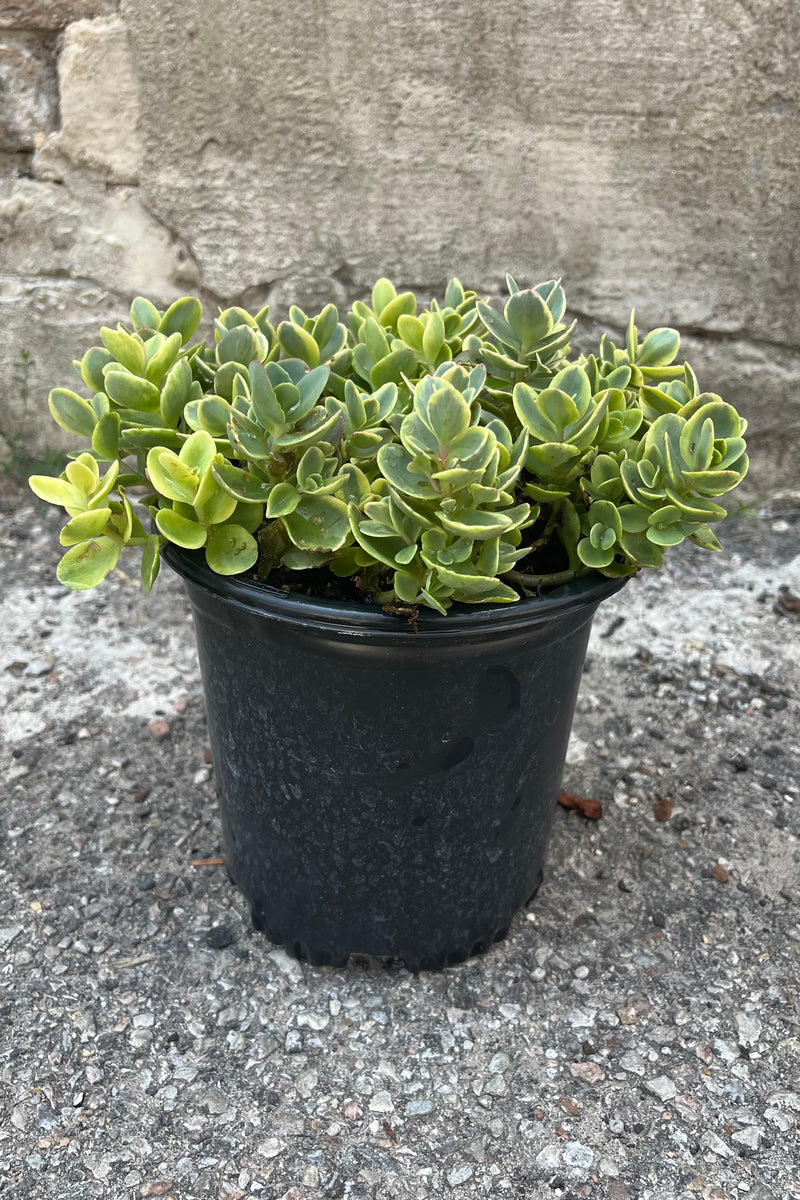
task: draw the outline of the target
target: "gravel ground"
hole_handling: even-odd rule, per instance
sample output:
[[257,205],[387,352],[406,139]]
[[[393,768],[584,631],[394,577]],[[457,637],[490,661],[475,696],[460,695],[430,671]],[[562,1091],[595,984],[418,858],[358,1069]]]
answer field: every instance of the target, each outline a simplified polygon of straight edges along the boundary
[[800,816],[800,621],[791,594],[800,594],[797,502],[728,523],[723,556],[679,551],[668,570],[635,580],[601,610],[596,620],[565,780],[568,790],[604,802],[599,822],[559,809],[543,887],[502,943],[480,958],[432,975],[358,959],[339,971],[298,964],[250,928],[246,906],[219,865],[191,865],[223,856],[188,604],[168,574],[147,603],[122,571],[97,593],[69,594],[54,582],[57,519],[8,482],[0,499],[3,608],[0,648],[3,747],[0,1020],[0,1195],[40,1200],[239,1199],[445,1196],[616,1200],[785,1200],[800,1196],[797,1125],[800,1118],[800,936],[797,922]]

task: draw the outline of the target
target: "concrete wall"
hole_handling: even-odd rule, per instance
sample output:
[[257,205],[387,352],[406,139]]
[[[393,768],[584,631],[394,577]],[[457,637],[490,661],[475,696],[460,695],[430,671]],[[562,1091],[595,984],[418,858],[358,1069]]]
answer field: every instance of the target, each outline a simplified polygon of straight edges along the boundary
[[36,0],[0,0],[0,172],[0,317],[2,321],[0,431],[9,438],[24,425],[40,444],[55,437],[43,415],[48,387],[71,381],[70,361],[96,338],[96,326],[125,315],[131,294],[144,291],[160,302],[196,290],[209,305],[344,301],[361,294],[383,272],[429,296],[452,274],[484,292],[499,291],[505,270],[528,283],[561,274],[572,309],[591,331],[622,329],[633,304],[641,327],[669,323],[679,328],[705,387],[722,391],[751,418],[755,491],[795,482],[799,437],[797,0],[564,0],[558,5],[527,1],[339,0],[194,0]]

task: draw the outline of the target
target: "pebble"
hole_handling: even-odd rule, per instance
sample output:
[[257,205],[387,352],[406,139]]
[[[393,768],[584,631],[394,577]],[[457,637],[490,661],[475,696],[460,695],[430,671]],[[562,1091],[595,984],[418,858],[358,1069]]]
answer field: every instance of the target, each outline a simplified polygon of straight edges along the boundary
[[535,1157],[535,1161],[537,1165],[544,1170],[549,1170],[556,1169],[561,1166],[562,1158],[562,1149],[560,1145],[551,1145],[543,1148]]
[[0,951],[5,951],[20,934],[24,930],[21,924],[16,926],[11,926],[0,929]]
[[735,1132],[731,1136],[731,1140],[743,1146],[752,1150],[758,1150],[763,1136],[763,1130],[756,1126],[750,1126]]
[[406,1103],[404,1110],[405,1116],[417,1116],[426,1115],[434,1111],[434,1103],[429,1100],[413,1100]]
[[565,1165],[571,1167],[582,1170],[588,1170],[593,1165],[594,1159],[594,1152],[588,1147],[578,1141],[570,1141],[564,1147],[562,1151],[562,1159]]
[[590,1028],[594,1026],[597,1013],[596,1009],[582,1008],[576,1008],[567,1012],[567,1019],[570,1025],[574,1028]]
[[302,1052],[304,1047],[302,1034],[297,1030],[289,1030],[286,1035],[284,1043],[284,1049],[287,1054],[297,1054]]
[[667,1076],[663,1075],[646,1082],[645,1086],[650,1092],[664,1102],[666,1102],[674,1098],[678,1092],[674,1081]]
[[507,1054],[501,1052],[494,1055],[490,1061],[488,1068],[489,1073],[495,1075],[501,1074],[509,1068],[510,1064],[510,1060]]
[[220,950],[226,948],[232,944],[235,940],[233,931],[228,925],[220,925],[214,926],[205,934],[205,942],[211,949]]
[[298,1092],[302,1097],[309,1099],[318,1086],[319,1078],[317,1071],[312,1069],[300,1075],[297,1080],[295,1085]]
[[757,1044],[762,1032],[762,1023],[758,1018],[751,1014],[744,1012],[737,1012],[736,1017],[739,1044],[747,1047],[751,1047]]
[[474,1176],[474,1168],[471,1164],[463,1163],[450,1169],[447,1173],[447,1180],[451,1187],[458,1186],[466,1182]]
[[716,1133],[711,1130],[706,1130],[700,1137],[701,1144],[708,1148],[713,1154],[723,1158],[733,1157],[733,1152],[730,1148]]
[[574,1062],[569,1065],[569,1071],[573,1077],[591,1085],[602,1082],[606,1077],[605,1073],[599,1065],[593,1062],[582,1062]]
[[23,675],[29,677],[39,677],[50,673],[54,665],[54,660],[34,659],[28,663],[22,672]]
[[390,1113],[394,1111],[394,1103],[389,1091],[382,1090],[374,1094],[371,1098],[368,1106],[371,1111],[379,1113]]
[[276,1137],[269,1137],[257,1147],[256,1152],[259,1156],[270,1160],[276,1158],[283,1153],[286,1148],[286,1144]]
[[198,1099],[200,1104],[210,1113],[216,1115],[220,1115],[226,1112],[229,1107],[230,1102],[227,1096],[218,1088],[210,1087],[201,1093]]
[[634,1051],[628,1051],[620,1057],[620,1066],[624,1070],[642,1077],[646,1072],[646,1064],[641,1055]]
[[298,1027],[306,1027],[316,1031],[321,1031],[327,1028],[330,1023],[330,1015],[327,1013],[319,1013],[311,1011],[300,1011],[297,1015],[296,1020]]

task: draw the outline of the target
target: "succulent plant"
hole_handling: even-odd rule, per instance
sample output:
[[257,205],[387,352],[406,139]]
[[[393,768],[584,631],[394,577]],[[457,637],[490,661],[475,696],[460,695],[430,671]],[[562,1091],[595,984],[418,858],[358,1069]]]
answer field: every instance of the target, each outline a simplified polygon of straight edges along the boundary
[[441,302],[422,308],[416,296],[381,278],[366,302],[356,302],[343,321],[332,303],[311,317],[296,306],[274,327],[267,307],[252,315],[238,306],[219,311],[210,342],[192,342],[202,316],[199,300],[184,296],[163,312],[144,297],[133,300],[129,324],[100,330],[100,342],[74,364],[88,397],[60,387],[49,393],[50,412],[62,428],[87,442],[58,478],[34,476],[29,483],[38,496],[67,510],[58,577],[70,589],[93,588],[114,568],[124,547],[141,547],[143,588],[152,587],[165,543],[204,553],[210,569],[224,575],[254,570],[261,580],[286,579],[286,573],[325,567],[328,578],[353,579],[361,593],[394,611],[427,606],[445,614],[451,603],[505,603],[593,571],[616,577],[659,565],[667,548],[688,539],[710,550],[720,546],[710,527],[727,515],[719,500],[746,475],[745,420],[717,395],[701,392],[691,366],[677,362],[680,336],[672,329],[655,329],[640,342],[632,313],[623,348],[604,335],[596,354],[570,356],[571,325],[562,284],[555,279],[525,290],[507,276],[508,297],[501,312],[452,279]]

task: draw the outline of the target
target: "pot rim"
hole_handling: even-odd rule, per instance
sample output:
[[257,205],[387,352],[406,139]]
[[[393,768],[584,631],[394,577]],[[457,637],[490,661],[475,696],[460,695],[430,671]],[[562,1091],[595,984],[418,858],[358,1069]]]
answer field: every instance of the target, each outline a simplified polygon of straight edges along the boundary
[[408,620],[385,612],[379,607],[345,601],[303,596],[241,575],[225,576],[215,573],[208,567],[202,550],[189,551],[170,544],[163,549],[162,556],[170,568],[185,581],[217,597],[249,612],[293,625],[314,626],[358,636],[389,636],[393,639],[416,639],[421,634],[436,638],[452,638],[453,634],[497,633],[550,622],[565,614],[594,608],[625,586],[629,577],[610,579],[595,572],[553,589],[539,597],[522,599],[515,603],[472,605],[454,603],[446,615],[423,608],[412,626]]

